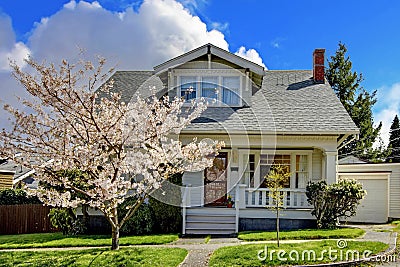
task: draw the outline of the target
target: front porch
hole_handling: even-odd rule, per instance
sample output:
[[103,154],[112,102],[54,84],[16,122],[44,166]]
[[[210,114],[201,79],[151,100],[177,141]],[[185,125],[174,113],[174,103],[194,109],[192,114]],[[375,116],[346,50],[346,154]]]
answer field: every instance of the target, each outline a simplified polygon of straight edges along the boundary
[[[214,207],[199,205],[197,201],[193,201],[192,195],[198,195],[200,191],[204,191],[203,188],[195,187],[188,185],[184,188],[182,203],[183,227],[182,232],[184,235],[189,234],[198,234],[233,235],[244,230],[262,230],[260,228],[265,228],[266,224],[274,224],[275,213],[272,209],[274,202],[268,189],[264,188],[249,188],[244,184],[238,184],[231,190],[230,194],[234,202],[233,208],[229,208],[225,205]],[[303,225],[302,220],[307,221],[312,221],[311,211],[311,207],[308,203],[305,193],[305,189],[296,189],[286,188],[281,190],[284,197],[284,204],[281,217],[282,220],[288,220],[291,224],[299,226]]]

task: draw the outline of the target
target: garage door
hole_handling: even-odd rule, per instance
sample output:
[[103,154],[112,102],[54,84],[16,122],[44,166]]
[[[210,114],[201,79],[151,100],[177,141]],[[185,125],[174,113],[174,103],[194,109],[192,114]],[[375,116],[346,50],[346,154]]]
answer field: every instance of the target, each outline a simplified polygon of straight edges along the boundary
[[367,192],[367,194],[358,207],[356,216],[346,219],[350,222],[365,223],[383,223],[387,222],[388,218],[388,174],[381,174],[359,173],[357,174],[339,174],[340,178],[355,179],[361,183],[363,187]]

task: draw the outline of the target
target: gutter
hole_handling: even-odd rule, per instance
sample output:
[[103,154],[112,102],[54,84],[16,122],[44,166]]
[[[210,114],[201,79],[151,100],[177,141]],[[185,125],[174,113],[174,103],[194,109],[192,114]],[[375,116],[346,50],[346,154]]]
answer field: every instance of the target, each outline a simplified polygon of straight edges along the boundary
[[339,150],[345,146],[356,140],[359,140],[359,134],[355,134],[351,136],[353,137],[347,142],[339,146],[338,147],[337,149]]

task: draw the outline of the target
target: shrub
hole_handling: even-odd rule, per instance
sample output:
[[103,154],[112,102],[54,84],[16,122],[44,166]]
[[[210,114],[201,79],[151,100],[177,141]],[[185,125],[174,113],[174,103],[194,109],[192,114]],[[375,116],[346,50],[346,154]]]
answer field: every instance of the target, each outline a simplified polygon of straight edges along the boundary
[[49,213],[50,221],[53,227],[60,229],[64,235],[77,235],[86,233],[87,229],[86,225],[83,219],[76,217],[74,210],[65,208],[52,208]]
[[362,189],[362,185],[354,180],[343,179],[336,183],[328,185],[325,181],[315,182],[310,182],[306,188],[306,193],[309,203],[314,206],[311,214],[316,217],[318,228],[326,228],[331,229],[336,227],[337,220],[340,218],[348,218],[355,215],[357,207],[366,194],[366,191]]
[[149,198],[150,207],[151,207],[154,213],[154,220],[155,222],[153,232],[156,233],[179,233],[182,228],[182,219],[181,208],[163,203],[153,198]]
[[[127,220],[121,229],[121,234],[128,235],[140,235],[151,234],[153,230],[154,222],[154,214],[149,204],[144,202],[133,215],[129,220]],[[129,198],[123,202],[120,206],[118,212],[119,216],[124,217],[126,213],[126,207],[135,203],[135,198]]]
[[152,209],[154,213],[155,223],[154,233],[179,233],[182,228],[182,220],[181,207],[167,204],[168,203],[173,203],[177,204],[182,202],[181,195],[182,178],[182,174],[178,173],[173,175],[168,181],[169,183],[163,184],[162,190],[167,191],[169,194],[158,194],[156,199],[152,197],[149,198],[149,202]]
[[[181,203],[181,196],[182,174],[174,174],[168,181],[163,183],[159,192],[156,192],[157,198],[149,197],[148,202],[142,204],[132,217],[125,224],[121,229],[121,233],[127,235],[138,235],[162,233],[177,233],[181,231],[182,223],[181,207],[167,204],[168,203]],[[121,217],[126,213],[125,207],[134,203],[134,198],[128,198],[122,205],[120,210],[118,212]],[[162,194],[163,191],[168,192],[167,194]]]
[[33,196],[28,196],[26,192],[24,190],[20,189],[1,189],[0,192],[0,205],[11,205],[32,204],[41,204],[41,203],[37,197]]

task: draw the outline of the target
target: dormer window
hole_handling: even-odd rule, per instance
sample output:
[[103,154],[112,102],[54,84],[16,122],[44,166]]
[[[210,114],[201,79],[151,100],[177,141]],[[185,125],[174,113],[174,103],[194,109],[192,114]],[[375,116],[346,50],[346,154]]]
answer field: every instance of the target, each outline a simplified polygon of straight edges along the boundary
[[202,77],[201,88],[202,93],[201,96],[205,98],[218,100],[218,77],[216,76],[205,76],[207,77]]
[[183,76],[181,77],[180,96],[185,98],[188,101],[197,97],[197,87],[196,76]]
[[202,97],[208,100],[210,106],[242,106],[242,89],[245,80],[243,73],[236,70],[230,70],[226,69],[220,70],[184,69],[180,69],[178,70],[174,70],[175,76],[175,83],[177,86],[177,95],[183,97],[188,101],[193,99]]
[[223,84],[222,98],[222,102],[228,105],[237,106],[240,104],[240,77],[236,76],[233,76],[229,77],[222,77],[223,81],[222,86]]

